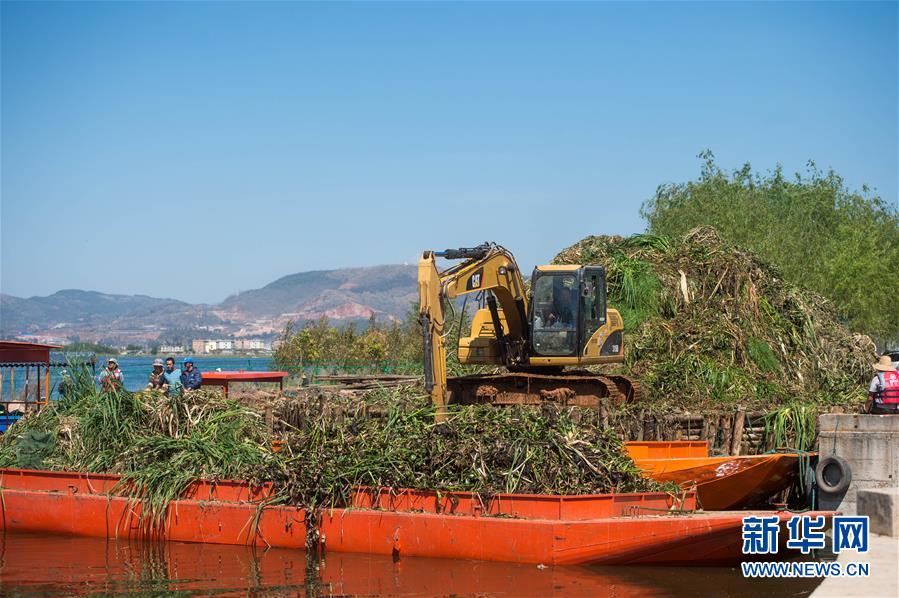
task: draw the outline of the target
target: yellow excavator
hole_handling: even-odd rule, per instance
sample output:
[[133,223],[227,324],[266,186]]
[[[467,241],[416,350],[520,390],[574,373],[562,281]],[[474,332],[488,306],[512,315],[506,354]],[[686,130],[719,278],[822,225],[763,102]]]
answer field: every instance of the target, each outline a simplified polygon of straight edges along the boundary
[[[444,419],[447,404],[490,403],[500,405],[541,403],[549,400],[563,405],[598,407],[604,398],[618,403],[636,400],[641,390],[636,381],[622,375],[606,375],[564,368],[623,362],[623,321],[618,311],[607,307],[604,267],[592,265],[557,265],[537,266],[533,272],[528,290],[516,261],[508,250],[494,243],[485,243],[475,247],[423,252],[417,269],[420,305],[419,318],[423,340],[425,385],[437,407],[438,419]],[[458,357],[459,363],[505,366],[506,373],[447,377],[445,339],[449,332],[446,328],[446,308],[455,309],[457,296],[475,295],[479,307],[473,314],[469,336],[459,336]],[[442,271],[438,271],[437,258],[462,261]]]

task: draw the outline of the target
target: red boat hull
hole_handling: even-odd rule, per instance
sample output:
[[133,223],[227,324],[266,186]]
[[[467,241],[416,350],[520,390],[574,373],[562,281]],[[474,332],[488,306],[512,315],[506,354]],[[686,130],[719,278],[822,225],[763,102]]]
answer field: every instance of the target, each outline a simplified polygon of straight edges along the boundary
[[[672,498],[662,494],[604,495],[567,497],[501,495],[485,505],[475,495],[407,491],[394,494],[365,490],[355,494],[352,508],[324,511],[319,526],[321,544],[329,551],[547,564],[721,564],[740,559],[742,513],[723,512],[679,514],[668,512]],[[151,532],[140,521],[140,504],[109,493],[119,480],[113,476],[6,469],[0,471],[2,529],[9,531],[45,532],[98,537],[146,539]],[[235,482],[196,484],[188,498],[170,503],[164,527],[165,540],[305,549],[307,538],[306,511],[285,506],[258,508],[269,490]],[[791,515],[780,513],[783,522]]]
[[695,489],[699,504],[705,509],[718,511],[730,509],[749,508],[765,504],[768,499],[784,490],[797,481],[801,456],[795,453],[779,453],[739,456],[708,456],[708,444],[704,441],[642,441],[625,443],[625,448],[637,466],[643,470],[646,476],[661,482],[673,482],[685,489]]

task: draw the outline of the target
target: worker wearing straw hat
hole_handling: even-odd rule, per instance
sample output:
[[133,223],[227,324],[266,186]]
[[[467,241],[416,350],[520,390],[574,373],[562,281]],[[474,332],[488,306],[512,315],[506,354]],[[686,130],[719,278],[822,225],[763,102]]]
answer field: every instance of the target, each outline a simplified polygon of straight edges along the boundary
[[893,367],[891,359],[888,355],[883,355],[873,367],[877,373],[869,386],[869,396],[866,406],[866,412],[873,414],[899,414],[899,372]]
[[153,363],[153,369],[149,375],[147,389],[162,389],[165,383],[164,372],[164,364],[161,358],[156,358]]
[[98,377],[102,390],[107,391],[116,391],[122,388],[124,384],[124,377],[122,372],[119,368],[118,362],[114,357],[110,357],[107,361],[107,367],[102,371]]

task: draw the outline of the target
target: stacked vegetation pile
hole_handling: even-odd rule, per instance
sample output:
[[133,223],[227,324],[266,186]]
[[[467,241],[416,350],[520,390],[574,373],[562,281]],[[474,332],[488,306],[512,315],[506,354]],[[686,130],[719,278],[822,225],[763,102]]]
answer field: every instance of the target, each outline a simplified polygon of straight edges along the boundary
[[101,392],[96,390],[88,369],[74,368],[74,382],[70,397],[52,402],[40,411],[27,415],[0,438],[0,466],[121,474],[123,494],[144,500],[150,522],[155,524],[168,501],[179,496],[198,478],[258,480],[259,473],[272,465],[272,454],[262,417],[257,413],[223,397],[219,391],[197,391],[175,400],[159,392]]
[[597,424],[594,414],[556,407],[497,409],[486,407],[461,408],[453,412],[446,424],[437,427],[429,398],[415,389],[392,389],[369,393],[360,399],[336,396],[294,403],[291,423],[283,424],[277,438],[284,443],[279,453],[272,450],[273,437],[262,413],[224,397],[217,391],[197,391],[176,400],[155,392],[99,392],[86,372],[80,375],[74,394],[25,417],[0,439],[0,467],[22,467],[122,474],[120,494],[144,501],[147,525],[161,525],[167,502],[183,494],[195,479],[236,479],[274,482],[278,501],[305,507],[345,505],[351,489],[358,485],[479,492],[488,495],[500,492],[572,493],[649,490],[661,487],[642,478],[613,432]]
[[753,172],[749,163],[729,174],[717,165],[711,152],[700,153],[703,163],[699,178],[682,184],[660,185],[654,197],[645,202],[641,210],[651,233],[679,237],[698,226],[712,226],[729,242],[750,250],[778,267],[788,280],[819,293],[830,300],[836,312],[852,329],[872,335],[884,349],[899,341],[899,311],[889,304],[899,293],[899,278],[891,275],[899,261],[899,211],[866,186],[857,191],[847,188],[842,178],[832,170],[822,172],[810,161],[806,172],[788,178],[779,166],[768,173]]
[[646,235],[629,237],[589,237],[558,254],[554,263],[577,264],[601,264],[606,267],[609,305],[620,310],[625,320],[627,360],[622,371],[643,381],[646,402],[657,407],[690,409],[740,405],[749,409],[771,410],[796,402],[830,405],[856,406],[863,401],[875,346],[867,336],[853,333],[839,323],[831,305],[820,296],[785,281],[777,269],[751,253],[726,244],[712,228],[696,228],[680,238]]
[[294,414],[296,426],[286,435],[282,476],[292,502],[303,504],[320,504],[344,498],[351,487],[360,485],[478,492],[490,495],[505,492],[561,494],[649,491],[660,487],[641,476],[612,430],[599,425],[597,412],[554,406],[497,408],[485,405],[453,409],[447,422],[435,425],[433,408],[427,397],[417,393],[392,391],[372,392],[361,400],[347,399],[342,404],[333,396],[300,403],[303,414]]

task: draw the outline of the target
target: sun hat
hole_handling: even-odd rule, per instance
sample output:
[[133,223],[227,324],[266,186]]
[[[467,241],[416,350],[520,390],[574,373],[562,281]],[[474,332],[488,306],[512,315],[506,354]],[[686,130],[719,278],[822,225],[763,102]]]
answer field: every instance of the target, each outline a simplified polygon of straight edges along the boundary
[[164,364],[162,359],[160,358],[156,358],[153,363],[153,367],[164,367]]
[[873,368],[878,371],[886,372],[897,371],[892,365],[892,361],[889,355],[882,355],[877,363],[873,364]]

